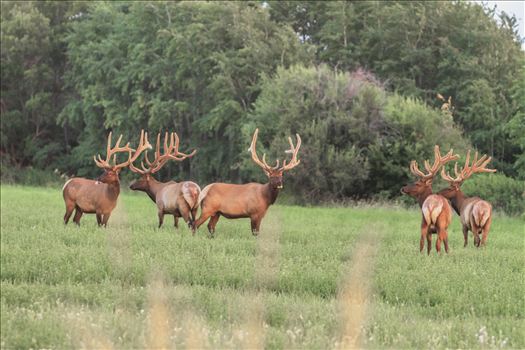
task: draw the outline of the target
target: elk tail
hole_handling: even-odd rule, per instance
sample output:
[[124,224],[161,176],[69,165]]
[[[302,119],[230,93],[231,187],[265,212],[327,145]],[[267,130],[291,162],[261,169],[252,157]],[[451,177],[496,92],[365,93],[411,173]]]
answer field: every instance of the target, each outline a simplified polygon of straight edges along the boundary
[[424,202],[424,205],[422,209],[422,212],[426,222],[431,228],[434,227],[437,222],[437,220],[442,211],[444,205],[440,202],[437,203],[431,203],[427,205],[426,206]]
[[486,223],[490,216],[490,208],[484,205],[475,205],[473,209],[473,210],[472,214],[475,222],[478,227],[484,227]]
[[197,184],[193,182],[188,181],[183,183],[182,189],[182,193],[185,200],[188,204],[191,209],[194,209],[198,204],[198,199],[201,192],[200,188]]
[[201,205],[203,200],[204,200],[212,186],[214,185],[212,184],[208,185],[200,192],[200,193],[198,197],[197,206]]

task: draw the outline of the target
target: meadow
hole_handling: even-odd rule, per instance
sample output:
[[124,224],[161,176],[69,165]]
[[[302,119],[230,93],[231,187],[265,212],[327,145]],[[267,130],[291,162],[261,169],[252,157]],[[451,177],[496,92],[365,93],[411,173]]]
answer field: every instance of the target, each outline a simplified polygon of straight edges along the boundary
[[458,217],[454,216],[449,235],[451,254],[436,255],[434,247],[430,256],[419,253],[419,212],[415,209],[367,206],[328,208],[275,205],[270,208],[258,238],[251,236],[249,220],[219,220],[215,239],[209,239],[204,225],[195,236],[183,225],[175,231],[172,218],[166,217],[162,229],[157,229],[156,206],[143,194],[124,191],[106,229],[98,228],[94,215],[84,215],[80,227],[62,225],[64,207],[60,188],[43,188],[1,185],[1,348],[155,348],[166,347],[189,348],[296,348],[325,349],[358,347],[375,348],[525,348],[525,259],[524,220],[496,213],[486,248],[475,249],[471,237],[465,249]]

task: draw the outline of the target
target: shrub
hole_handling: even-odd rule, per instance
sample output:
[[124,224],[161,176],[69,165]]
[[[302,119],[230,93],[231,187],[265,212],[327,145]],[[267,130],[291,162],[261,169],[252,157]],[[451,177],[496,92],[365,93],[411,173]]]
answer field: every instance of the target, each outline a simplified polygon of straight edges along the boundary
[[487,175],[476,176],[466,181],[462,187],[463,192],[468,196],[478,196],[483,199],[489,201],[495,209],[500,209],[510,215],[525,215],[525,182],[508,177],[502,174],[491,174]]

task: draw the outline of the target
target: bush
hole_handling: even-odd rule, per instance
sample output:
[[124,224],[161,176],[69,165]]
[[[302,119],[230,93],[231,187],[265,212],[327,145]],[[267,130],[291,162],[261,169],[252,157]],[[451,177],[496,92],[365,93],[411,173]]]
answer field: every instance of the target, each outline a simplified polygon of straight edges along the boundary
[[6,160],[2,158],[1,167],[1,174],[0,178],[2,184],[19,184],[37,186],[55,186],[63,184],[67,179],[61,177],[61,175],[56,172],[29,167],[21,168],[11,164]]
[[491,174],[487,175],[476,176],[466,181],[462,187],[463,192],[468,196],[478,196],[483,199],[489,201],[495,209],[500,209],[510,215],[525,215],[525,182],[510,178],[502,174]]
[[[413,179],[408,170],[410,160],[416,159],[421,162],[433,155],[433,146],[438,143],[445,151],[452,147],[459,153],[469,147],[451,117],[429,107],[419,100],[402,97],[394,93],[388,93],[380,83],[371,74],[361,70],[352,73],[338,72],[322,65],[318,67],[294,66],[288,69],[279,68],[275,77],[264,77],[262,91],[256,102],[254,111],[250,116],[250,122],[243,127],[245,140],[250,138],[257,125],[260,130],[259,153],[268,150],[271,155],[283,158],[282,151],[288,148],[287,137],[299,132],[303,141],[299,157],[302,163],[285,178],[285,186],[291,188],[294,195],[303,202],[337,201],[350,199],[369,199],[380,192],[383,197],[392,198],[398,196],[400,187]],[[253,165],[247,156],[242,166],[245,178],[259,177],[263,180],[262,172]]]

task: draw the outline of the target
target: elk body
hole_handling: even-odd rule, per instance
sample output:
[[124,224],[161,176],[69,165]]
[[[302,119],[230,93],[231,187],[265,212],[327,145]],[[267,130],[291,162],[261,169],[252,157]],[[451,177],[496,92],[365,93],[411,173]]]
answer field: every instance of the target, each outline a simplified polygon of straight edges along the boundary
[[[490,162],[491,158],[485,155],[478,160],[478,155],[476,151],[473,163],[469,167],[470,153],[469,149],[466,159],[465,164],[461,172],[458,172],[457,162],[455,165],[455,178],[452,177],[442,169],[441,174],[442,178],[449,183],[449,187],[440,191],[439,194],[450,200],[453,208],[460,217],[464,239],[464,247],[466,247],[468,242],[468,231],[473,232],[475,246],[485,245],[491,225],[492,217],[492,205],[478,197],[466,197],[459,186],[474,173],[489,172],[495,172],[495,169],[487,169],[486,166]],[[481,241],[479,235],[482,235]]]
[[193,156],[196,152],[195,150],[189,154],[185,154],[178,151],[179,139],[177,133],[172,133],[170,139],[170,145],[167,144],[168,135],[166,133],[164,141],[164,154],[160,155],[160,134],[158,134],[155,155],[155,159],[151,162],[149,161],[146,150],[145,156],[146,166],[141,162],[141,169],[137,168],[130,162],[130,170],[141,175],[141,178],[135,181],[130,185],[130,189],[144,192],[157,204],[159,223],[159,228],[163,225],[164,214],[173,214],[175,227],[178,227],[178,218],[182,217],[192,230],[195,231],[193,223],[195,221],[198,204],[198,197],[200,193],[200,188],[195,182],[187,181],[178,183],[173,181],[163,183],[156,180],[152,175],[160,170],[165,163],[170,159],[180,161]]
[[417,163],[414,159],[410,165],[410,170],[419,180],[402,188],[401,192],[415,198],[418,202],[422,211],[420,250],[422,253],[425,243],[425,238],[427,241],[427,253],[430,254],[432,241],[432,234],[437,233],[438,237],[436,241],[436,249],[439,254],[441,247],[443,241],[447,254],[449,250],[448,241],[448,227],[451,221],[452,213],[449,202],[445,197],[436,194],[432,194],[432,180],[438,172],[441,167],[448,162],[460,158],[456,155],[453,155],[451,149],[443,158],[440,154],[439,147],[436,145],[434,149],[435,157],[433,165],[426,161],[424,163],[427,173],[423,173],[418,167]]
[[198,228],[210,217],[207,227],[212,236],[215,231],[215,227],[220,217],[223,216],[230,219],[245,218],[250,218],[251,222],[251,230],[253,235],[257,235],[260,229],[261,222],[266,213],[269,206],[273,204],[276,200],[280,191],[283,187],[283,172],[290,170],[301,162],[296,158],[301,144],[301,137],[296,133],[297,141],[297,146],[293,145],[291,138],[289,138],[290,148],[286,153],[292,153],[292,158],[287,165],[286,159],[280,168],[278,159],[275,167],[267,165],[264,154],[261,162],[256,153],[256,146],[258,131],[256,128],[249,151],[250,150],[253,161],[263,169],[269,180],[267,184],[251,183],[239,185],[238,184],[214,183],[207,186],[203,189],[199,197],[199,203],[201,207],[201,215],[194,224]]
[[[130,148],[129,143],[122,147],[119,146],[122,138],[122,134],[119,138],[115,146],[111,149],[111,131],[108,137],[106,160],[102,160],[100,156],[94,158],[95,162],[97,166],[104,169],[104,173],[96,180],[81,178],[74,178],[66,182],[63,188],[63,196],[66,208],[66,212],[64,216],[64,222],[66,225],[75,209],[75,214],[73,220],[77,225],[80,225],[80,220],[83,214],[96,214],[97,222],[99,226],[106,226],[112,211],[115,208],[120,191],[119,172],[137,158],[143,150],[150,146],[147,140],[147,135],[142,130],[139,145],[136,151]],[[128,152],[128,159],[125,163],[116,164],[116,154],[120,152]],[[111,156],[114,156],[113,160],[113,164],[111,164]],[[132,151],[136,152],[132,157]]]

